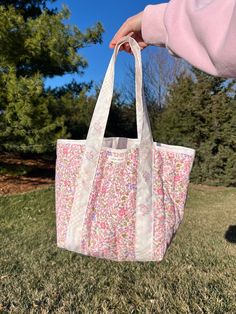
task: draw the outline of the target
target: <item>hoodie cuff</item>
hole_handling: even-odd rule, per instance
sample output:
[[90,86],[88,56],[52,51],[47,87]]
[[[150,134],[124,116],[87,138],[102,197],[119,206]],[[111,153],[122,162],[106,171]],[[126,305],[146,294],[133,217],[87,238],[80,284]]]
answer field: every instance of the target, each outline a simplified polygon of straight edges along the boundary
[[144,42],[151,45],[166,47],[167,41],[167,32],[164,23],[164,15],[167,7],[167,3],[163,3],[165,4],[151,5],[146,6],[143,12],[142,17],[141,31]]

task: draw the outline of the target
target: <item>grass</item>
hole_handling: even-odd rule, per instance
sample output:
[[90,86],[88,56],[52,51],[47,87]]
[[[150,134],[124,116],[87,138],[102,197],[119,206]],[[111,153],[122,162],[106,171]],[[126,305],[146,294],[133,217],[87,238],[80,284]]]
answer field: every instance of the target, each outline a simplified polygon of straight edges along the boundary
[[54,189],[50,188],[19,195],[0,197],[0,231],[1,235],[0,276],[1,291],[0,300],[0,313],[112,313],[161,313],[165,314],[198,313],[236,314],[236,243],[226,241],[225,234],[230,225],[236,225],[236,188],[210,188],[198,186],[190,186],[184,220],[165,257],[164,262],[132,263],[126,262],[120,263],[83,256],[56,247],[54,196]]

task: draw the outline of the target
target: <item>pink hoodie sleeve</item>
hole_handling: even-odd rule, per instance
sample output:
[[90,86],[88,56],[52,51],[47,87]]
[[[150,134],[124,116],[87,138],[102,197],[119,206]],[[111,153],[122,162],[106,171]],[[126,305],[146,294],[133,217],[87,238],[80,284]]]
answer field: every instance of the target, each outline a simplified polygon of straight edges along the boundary
[[142,35],[145,42],[149,44],[167,47],[170,53],[184,59],[194,66],[212,75],[230,78],[236,78],[236,0],[171,0],[170,2],[156,5],[149,5],[145,7],[142,19]]

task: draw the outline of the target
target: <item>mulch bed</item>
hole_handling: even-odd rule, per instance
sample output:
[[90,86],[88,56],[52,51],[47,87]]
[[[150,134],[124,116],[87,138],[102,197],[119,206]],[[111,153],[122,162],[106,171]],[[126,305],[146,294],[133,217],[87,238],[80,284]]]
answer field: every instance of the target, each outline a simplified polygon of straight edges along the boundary
[[54,180],[53,180],[49,178],[48,179],[44,178],[26,177],[22,176],[17,177],[9,175],[1,175],[0,178],[0,195],[23,193],[29,191],[49,186],[53,184],[54,184]]

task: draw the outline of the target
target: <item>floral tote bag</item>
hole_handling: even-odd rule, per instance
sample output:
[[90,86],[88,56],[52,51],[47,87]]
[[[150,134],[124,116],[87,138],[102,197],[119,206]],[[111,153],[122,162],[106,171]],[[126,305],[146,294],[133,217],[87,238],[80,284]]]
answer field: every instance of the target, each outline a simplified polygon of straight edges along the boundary
[[[55,188],[56,210],[57,246],[75,252],[100,258],[118,261],[161,261],[165,254],[183,218],[190,174],[195,154],[194,149],[153,142],[149,119],[143,92],[141,52],[138,44],[132,37],[126,36],[121,39],[116,46],[108,67],[92,117],[86,140],[58,139],[57,144],[56,175]],[[115,64],[120,46],[126,42],[130,44],[135,60],[135,81],[136,99],[137,139],[121,137],[112,137],[104,138],[113,92]]]

